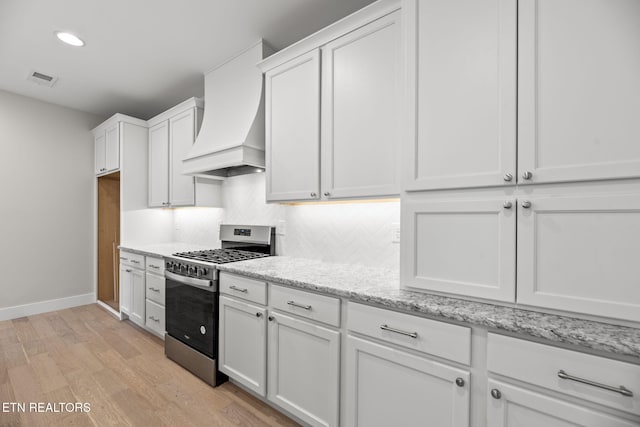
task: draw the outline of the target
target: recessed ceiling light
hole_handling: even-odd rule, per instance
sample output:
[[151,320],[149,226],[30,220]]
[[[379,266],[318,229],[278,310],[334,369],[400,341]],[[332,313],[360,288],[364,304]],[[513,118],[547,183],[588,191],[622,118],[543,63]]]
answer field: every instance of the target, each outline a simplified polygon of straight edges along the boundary
[[77,36],[71,33],[67,32],[59,31],[57,31],[54,33],[58,39],[67,44],[72,46],[79,47],[84,46],[85,44],[86,43]]

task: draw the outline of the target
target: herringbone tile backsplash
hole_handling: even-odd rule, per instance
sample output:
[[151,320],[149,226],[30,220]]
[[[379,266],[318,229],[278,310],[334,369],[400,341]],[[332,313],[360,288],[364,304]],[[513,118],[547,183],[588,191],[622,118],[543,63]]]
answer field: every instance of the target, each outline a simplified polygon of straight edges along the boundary
[[280,220],[286,221],[286,235],[277,237],[277,254],[322,260],[328,262],[350,263],[399,270],[399,244],[391,242],[392,224],[400,222],[400,205],[398,201],[362,203],[285,205],[265,203],[265,174],[253,174],[229,178],[222,184],[223,208],[205,208],[175,209],[174,214],[175,240],[219,247],[218,227],[221,222],[233,224],[254,224],[278,226]]

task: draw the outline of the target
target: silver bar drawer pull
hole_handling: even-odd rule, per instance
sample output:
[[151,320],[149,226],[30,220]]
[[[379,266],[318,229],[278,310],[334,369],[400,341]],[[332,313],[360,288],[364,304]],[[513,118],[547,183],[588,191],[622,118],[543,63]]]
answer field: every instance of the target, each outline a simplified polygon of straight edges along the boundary
[[156,269],[159,269],[160,267],[156,265],[150,264],[149,263],[149,267]]
[[293,301],[288,301],[287,304],[292,306],[301,308],[307,310],[311,310],[313,306],[309,305],[305,305],[299,304]]
[[131,260],[132,263],[140,264],[140,261],[135,260]]
[[419,336],[417,332],[408,332],[393,328],[392,328],[385,324],[384,324],[380,326],[380,329],[392,332],[403,335],[408,336],[415,339]]
[[239,288],[234,285],[231,285],[229,288],[236,291],[244,293],[247,293],[248,291],[248,289],[244,288]]
[[158,288],[153,287],[149,287],[149,290],[156,292],[160,292],[160,289]]
[[567,374],[564,370],[559,370],[557,374],[559,378],[578,382],[621,394],[628,397],[633,397],[633,392],[623,386],[615,387],[600,383]]

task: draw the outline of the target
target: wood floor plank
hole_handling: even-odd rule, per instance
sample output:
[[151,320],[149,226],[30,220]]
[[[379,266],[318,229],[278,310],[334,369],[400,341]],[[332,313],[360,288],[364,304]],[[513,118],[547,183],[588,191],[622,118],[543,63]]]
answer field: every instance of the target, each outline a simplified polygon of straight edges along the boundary
[[127,321],[120,321],[95,304],[0,322],[0,400],[20,402],[85,402],[91,405],[91,412],[1,414],[0,426],[47,426],[68,425],[92,427],[97,426],[219,426],[264,426],[277,427],[298,425],[279,412],[229,382],[214,389],[165,356],[163,341]]

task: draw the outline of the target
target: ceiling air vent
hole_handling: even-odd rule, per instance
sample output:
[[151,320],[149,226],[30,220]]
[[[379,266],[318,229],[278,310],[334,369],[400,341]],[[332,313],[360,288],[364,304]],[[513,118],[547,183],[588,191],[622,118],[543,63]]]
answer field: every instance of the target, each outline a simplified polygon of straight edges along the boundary
[[49,87],[53,87],[56,82],[57,82],[58,78],[46,74],[31,70],[27,78],[27,79],[36,83],[40,85],[48,86]]

